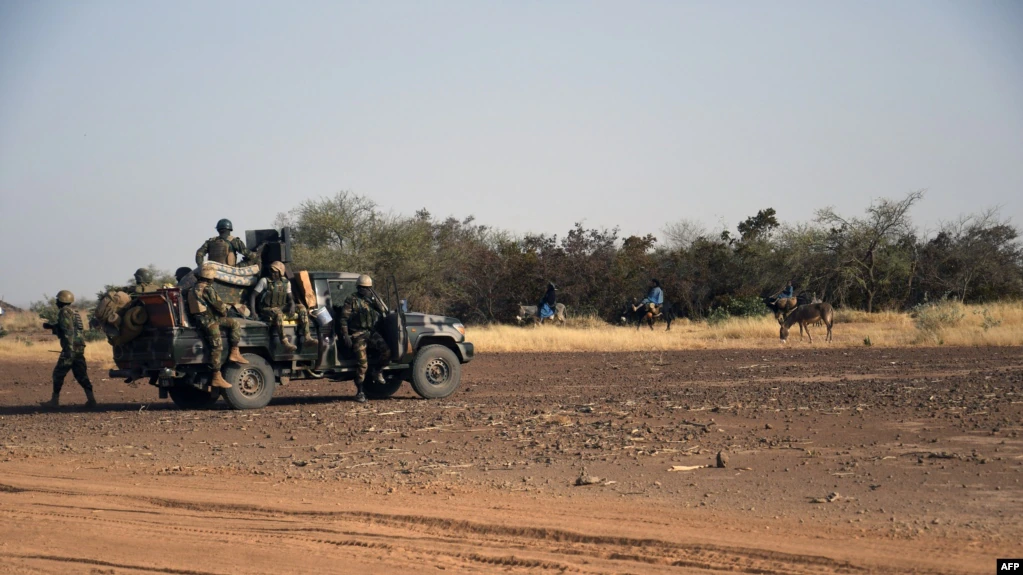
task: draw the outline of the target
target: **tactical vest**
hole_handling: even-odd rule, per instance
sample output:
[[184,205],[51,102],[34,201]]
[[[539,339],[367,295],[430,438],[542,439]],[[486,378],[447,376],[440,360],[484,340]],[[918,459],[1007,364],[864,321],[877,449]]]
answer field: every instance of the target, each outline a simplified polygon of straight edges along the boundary
[[236,257],[232,241],[236,238],[229,236],[227,240],[222,239],[218,236],[208,240],[208,249],[207,254],[209,260],[223,264],[231,265],[235,265],[236,261]]
[[372,329],[375,325],[380,315],[373,306],[368,301],[357,295],[352,297],[352,314],[349,320],[349,328],[354,331],[363,331]]
[[[60,309],[60,314],[72,314],[72,332],[63,334],[75,349],[84,347],[84,340],[82,335],[84,330],[83,321],[82,323],[81,315],[74,310],[69,306]],[[58,322],[58,325],[63,325],[62,322]]]
[[188,291],[188,312],[192,315],[206,313],[207,311],[207,307],[198,293],[200,289],[204,289],[205,284],[200,283]]
[[279,280],[267,280],[266,288],[262,295],[260,303],[263,309],[276,308],[283,308],[287,300],[287,292],[288,280],[283,278]]

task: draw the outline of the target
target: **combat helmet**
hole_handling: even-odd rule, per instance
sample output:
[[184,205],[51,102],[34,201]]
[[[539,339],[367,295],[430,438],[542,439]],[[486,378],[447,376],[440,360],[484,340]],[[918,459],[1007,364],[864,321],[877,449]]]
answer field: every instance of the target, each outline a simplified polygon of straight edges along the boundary
[[60,290],[57,294],[56,299],[58,303],[70,305],[70,304],[74,303],[75,298],[72,292],[68,290]]
[[279,261],[275,261],[270,264],[270,269],[279,273],[282,277],[285,276],[286,270],[285,265]]
[[220,219],[217,223],[216,228],[218,232],[222,230],[233,231],[233,227],[232,223],[229,219],[223,218],[225,219]]
[[152,273],[149,269],[145,268],[138,268],[134,274],[135,282],[142,283],[153,283],[153,278]]
[[357,287],[372,287],[373,284],[372,279],[369,275],[363,274],[358,277],[357,283]]
[[217,271],[215,267],[208,264],[202,266],[198,276],[202,279],[211,280],[215,278]]

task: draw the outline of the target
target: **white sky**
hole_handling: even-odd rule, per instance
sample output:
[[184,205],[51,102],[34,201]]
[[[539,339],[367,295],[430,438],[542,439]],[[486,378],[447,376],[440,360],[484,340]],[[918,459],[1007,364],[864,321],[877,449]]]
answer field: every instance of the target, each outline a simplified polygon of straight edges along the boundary
[[436,216],[476,216],[480,222],[511,230],[564,234],[578,220],[595,227],[621,226],[624,234],[659,233],[664,224],[685,216],[718,230],[770,206],[787,222],[808,221],[815,209],[832,204],[845,214],[860,214],[872,198],[927,188],[930,192],[912,215],[921,228],[993,206],[1023,224],[1023,3],[1017,1],[695,2],[512,2],[24,1],[0,1],[0,296],[19,305],[66,288],[86,296],[150,263],[169,270],[193,263],[194,252],[221,217],[230,217],[238,230],[264,227],[302,200],[346,190],[369,196],[387,210],[408,214],[423,206]]

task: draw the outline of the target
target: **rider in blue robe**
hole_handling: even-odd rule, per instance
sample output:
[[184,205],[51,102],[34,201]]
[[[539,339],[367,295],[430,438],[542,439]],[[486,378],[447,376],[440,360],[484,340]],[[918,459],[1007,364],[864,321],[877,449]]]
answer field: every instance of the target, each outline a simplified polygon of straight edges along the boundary
[[556,298],[556,294],[557,288],[553,282],[549,282],[547,288],[546,293],[538,304],[537,309],[537,314],[540,319],[546,319],[551,317],[555,314]]

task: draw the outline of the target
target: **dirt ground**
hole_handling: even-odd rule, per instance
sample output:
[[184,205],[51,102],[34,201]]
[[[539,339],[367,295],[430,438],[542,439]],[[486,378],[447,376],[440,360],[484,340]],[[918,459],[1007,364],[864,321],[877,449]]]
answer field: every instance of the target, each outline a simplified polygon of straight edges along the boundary
[[[780,574],[857,573],[992,573],[995,558],[1023,556],[1023,358],[1019,348],[828,349],[809,348],[632,353],[484,354],[465,368],[462,388],[447,400],[424,401],[405,388],[394,399],[354,404],[351,383],[299,380],[280,390],[273,404],[260,411],[181,411],[146,384],[133,388],[91,370],[102,408],[86,413],[72,406],[48,413],[34,406],[49,395],[49,363],[4,360],[0,365],[0,573],[122,574],[389,573],[741,573]],[[69,375],[63,401],[79,405],[85,397]],[[719,451],[728,459],[724,467],[690,467],[715,465]]]

